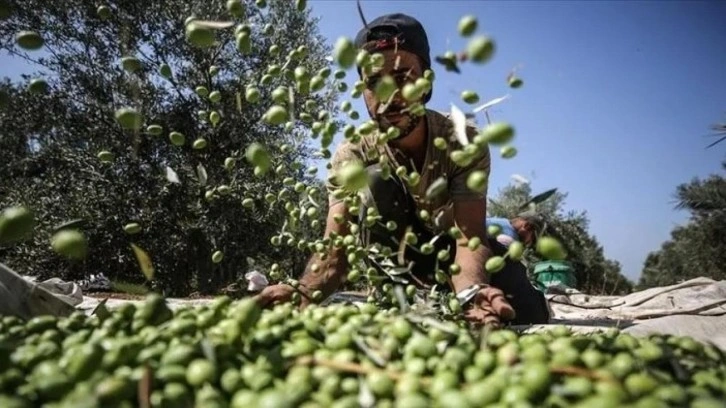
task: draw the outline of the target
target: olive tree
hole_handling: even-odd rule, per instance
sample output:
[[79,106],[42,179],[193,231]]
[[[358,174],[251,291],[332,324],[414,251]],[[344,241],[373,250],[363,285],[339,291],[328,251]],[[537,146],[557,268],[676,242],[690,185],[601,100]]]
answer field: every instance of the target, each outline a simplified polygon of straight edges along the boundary
[[[32,209],[39,223],[31,240],[0,248],[0,258],[21,273],[77,279],[101,271],[113,280],[136,283],[144,281],[130,244],[143,249],[153,259],[155,289],[178,295],[194,291],[211,292],[235,281],[248,267],[249,258],[265,266],[276,261],[289,268],[302,256],[296,248],[270,244],[286,216],[281,200],[271,200],[268,195],[282,191],[285,178],[314,185],[314,173],[304,169],[315,148],[308,142],[309,124],[292,117],[289,126],[272,126],[262,120],[277,90],[290,89],[284,104],[290,111],[316,118],[320,110],[335,111],[336,87],[330,86],[320,91],[296,88],[296,68],[305,66],[311,73],[326,68],[328,50],[308,10],[298,10],[292,1],[274,0],[261,7],[252,2],[156,1],[109,1],[101,4],[76,0],[62,3],[32,1],[13,3],[10,15],[0,27],[0,49],[31,63],[34,69],[18,81],[2,83],[4,103],[0,112],[1,149],[3,182],[0,188],[0,207],[23,205]],[[89,241],[89,254],[82,262],[63,259],[50,251],[49,236],[69,222],[83,231]],[[265,146],[271,158],[271,170],[257,175],[245,158],[245,151],[253,141]],[[215,21],[212,44],[201,48],[188,29],[197,21]],[[16,35],[26,29],[40,35],[44,46],[38,51],[23,49]]]

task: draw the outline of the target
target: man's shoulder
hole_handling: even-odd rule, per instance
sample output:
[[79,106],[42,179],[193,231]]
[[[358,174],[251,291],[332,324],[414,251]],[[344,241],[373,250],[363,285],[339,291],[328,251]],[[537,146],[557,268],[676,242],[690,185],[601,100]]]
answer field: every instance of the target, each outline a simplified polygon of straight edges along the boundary
[[[453,125],[452,116],[451,111],[446,111],[435,109],[430,108],[426,108],[427,115],[429,115],[430,119],[435,122],[444,124]],[[474,117],[466,117],[466,122],[467,126],[477,127],[477,125],[473,118]]]
[[[456,136],[453,132],[454,126],[451,112],[437,110],[426,108],[429,126],[429,133],[438,136],[442,136],[446,135],[450,142],[458,142]],[[471,118],[466,118],[466,129],[467,135],[470,141],[475,136],[478,131],[478,127],[475,121]]]
[[355,142],[348,139],[343,139],[337,146],[333,155],[333,160],[334,164],[338,164],[338,163],[351,160],[359,160],[366,163],[371,161],[373,156],[371,150],[375,144],[374,139],[371,138],[371,135],[365,135],[359,140]]

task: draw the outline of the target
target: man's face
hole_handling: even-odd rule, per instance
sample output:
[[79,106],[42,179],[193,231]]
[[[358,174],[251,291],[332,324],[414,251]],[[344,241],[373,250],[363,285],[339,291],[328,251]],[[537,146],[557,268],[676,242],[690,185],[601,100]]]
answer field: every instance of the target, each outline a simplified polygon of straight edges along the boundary
[[[382,132],[393,126],[397,127],[400,131],[400,138],[404,137],[410,133],[422,119],[421,115],[416,117],[405,109],[414,102],[405,100],[401,95],[401,90],[406,83],[412,83],[423,74],[419,58],[415,54],[401,50],[388,49],[379,52],[384,56],[384,63],[382,68],[373,72],[368,76],[363,73],[362,79],[367,85],[366,89],[363,94],[367,109],[371,118],[377,121]],[[391,76],[398,85],[398,90],[388,106],[386,100],[378,100],[375,93],[377,82],[386,75]]]
[[516,230],[522,241],[525,245],[530,245],[534,243],[535,237],[534,229],[531,224],[524,219],[518,217],[512,220],[511,221],[512,227]]

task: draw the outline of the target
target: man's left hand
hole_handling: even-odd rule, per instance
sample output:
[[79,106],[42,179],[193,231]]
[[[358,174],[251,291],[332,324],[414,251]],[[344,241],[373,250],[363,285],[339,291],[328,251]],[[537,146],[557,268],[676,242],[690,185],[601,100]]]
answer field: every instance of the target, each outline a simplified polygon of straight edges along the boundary
[[487,325],[495,327],[499,326],[501,322],[514,319],[515,315],[515,311],[506,299],[504,293],[499,289],[487,285],[480,290],[471,301],[471,304],[465,314],[465,318],[472,323],[480,325]]

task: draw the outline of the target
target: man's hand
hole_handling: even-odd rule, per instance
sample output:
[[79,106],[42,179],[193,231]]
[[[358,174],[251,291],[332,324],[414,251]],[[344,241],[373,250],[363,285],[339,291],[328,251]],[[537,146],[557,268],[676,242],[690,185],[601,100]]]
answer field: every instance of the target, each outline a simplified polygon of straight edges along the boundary
[[502,291],[486,284],[475,296],[472,300],[470,308],[465,313],[465,318],[471,322],[477,324],[498,327],[502,320],[512,320],[515,316],[515,311],[506,299]]
[[[262,290],[259,294],[255,296],[255,300],[263,307],[272,306],[283,303],[290,302],[294,293],[296,292],[296,289],[289,285],[285,284],[277,284],[275,285],[269,286]],[[301,292],[300,303],[300,307],[304,308],[309,302],[308,298],[303,294]]]

